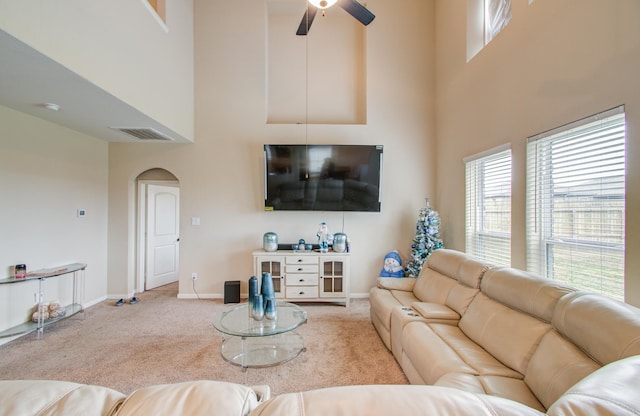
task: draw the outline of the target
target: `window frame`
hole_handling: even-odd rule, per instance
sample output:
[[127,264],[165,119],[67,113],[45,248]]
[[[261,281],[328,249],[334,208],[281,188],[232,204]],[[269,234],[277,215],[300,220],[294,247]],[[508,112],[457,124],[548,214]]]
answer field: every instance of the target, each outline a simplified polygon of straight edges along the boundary
[[[578,288],[595,292],[624,301],[625,223],[626,126],[624,106],[620,106],[531,137],[527,141],[527,228],[526,239],[527,269],[546,278],[562,281]],[[581,254],[585,258],[607,258],[607,265],[598,269],[599,274],[594,276],[591,268],[588,273],[593,279],[580,279],[580,271],[576,265],[587,268],[588,262],[580,262]],[[565,263],[555,261],[554,255],[555,251],[569,253]],[[568,267],[572,270],[568,275],[558,275],[555,271]],[[609,267],[617,256],[618,260],[614,266]],[[614,287],[621,285],[622,289],[619,293]],[[621,278],[621,282],[612,280],[616,277]],[[603,139],[591,139],[592,135]],[[586,157],[595,153],[598,157]],[[618,233],[611,233],[615,227]],[[622,140],[619,136],[622,128]]]

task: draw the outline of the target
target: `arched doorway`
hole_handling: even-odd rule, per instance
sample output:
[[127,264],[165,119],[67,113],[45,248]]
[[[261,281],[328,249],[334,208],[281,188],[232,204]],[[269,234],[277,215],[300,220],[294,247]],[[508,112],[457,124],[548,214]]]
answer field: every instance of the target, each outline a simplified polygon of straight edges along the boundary
[[180,187],[179,180],[169,171],[159,168],[153,168],[142,173],[136,178],[138,209],[137,253],[138,274],[136,281],[137,291],[140,292],[178,281],[179,273],[179,241],[180,223],[179,219],[180,203]]

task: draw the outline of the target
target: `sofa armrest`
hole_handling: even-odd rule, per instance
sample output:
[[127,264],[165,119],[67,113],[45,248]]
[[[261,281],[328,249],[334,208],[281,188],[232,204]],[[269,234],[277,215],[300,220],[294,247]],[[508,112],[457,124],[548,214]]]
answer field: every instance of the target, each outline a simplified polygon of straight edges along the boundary
[[445,305],[429,302],[415,302],[410,305],[414,310],[427,320],[430,321],[445,321],[449,320],[457,322],[460,318],[460,316],[457,312]]
[[415,278],[392,278],[378,277],[377,282],[378,287],[383,289],[392,290],[397,290],[411,292],[413,290],[416,280]]
[[638,392],[638,381],[640,377],[640,355],[636,355],[610,363],[589,375],[573,386],[554,403],[548,410],[548,415],[553,416],[581,415],[592,414],[611,416],[634,416],[640,414],[640,396]]

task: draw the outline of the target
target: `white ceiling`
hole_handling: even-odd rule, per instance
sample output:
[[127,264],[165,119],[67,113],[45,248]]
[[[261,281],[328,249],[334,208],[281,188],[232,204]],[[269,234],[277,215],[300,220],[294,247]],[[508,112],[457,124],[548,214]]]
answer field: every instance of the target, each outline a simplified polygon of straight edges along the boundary
[[[180,135],[70,70],[42,54],[0,29],[0,105],[41,118],[110,142],[158,142],[158,140],[142,140],[113,129],[115,127],[152,129],[172,139],[169,143],[191,143],[192,141]],[[52,111],[45,108],[44,103],[54,103],[60,105],[60,111]]]

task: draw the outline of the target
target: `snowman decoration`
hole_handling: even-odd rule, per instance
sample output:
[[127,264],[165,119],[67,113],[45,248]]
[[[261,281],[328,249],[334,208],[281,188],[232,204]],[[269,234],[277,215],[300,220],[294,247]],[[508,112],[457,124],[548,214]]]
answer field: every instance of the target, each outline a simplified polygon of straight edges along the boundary
[[324,252],[324,253],[328,252],[329,246],[333,241],[333,235],[329,232],[327,222],[321,222],[317,235],[320,252]]

